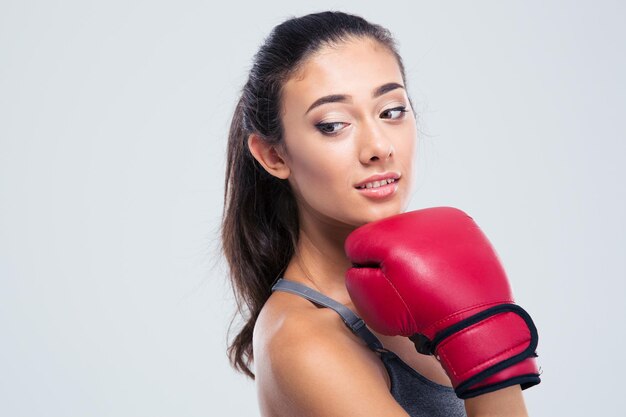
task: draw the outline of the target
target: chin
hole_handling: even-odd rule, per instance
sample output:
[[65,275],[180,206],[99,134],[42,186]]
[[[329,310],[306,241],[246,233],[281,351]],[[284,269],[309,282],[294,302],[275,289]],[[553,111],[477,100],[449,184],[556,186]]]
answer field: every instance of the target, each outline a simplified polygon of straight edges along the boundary
[[361,219],[359,226],[361,225],[379,220],[396,215],[404,212],[404,206],[390,204],[384,206],[374,207],[370,207],[364,212],[362,216],[359,216]]

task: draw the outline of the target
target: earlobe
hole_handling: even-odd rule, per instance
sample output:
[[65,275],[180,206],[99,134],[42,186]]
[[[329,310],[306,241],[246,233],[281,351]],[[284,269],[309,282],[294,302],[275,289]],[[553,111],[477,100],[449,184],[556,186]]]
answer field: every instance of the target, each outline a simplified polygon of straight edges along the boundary
[[253,156],[263,167],[269,174],[281,179],[288,179],[290,172],[290,170],[283,157],[276,148],[276,145],[269,144],[256,133],[251,133],[248,138],[248,148]]

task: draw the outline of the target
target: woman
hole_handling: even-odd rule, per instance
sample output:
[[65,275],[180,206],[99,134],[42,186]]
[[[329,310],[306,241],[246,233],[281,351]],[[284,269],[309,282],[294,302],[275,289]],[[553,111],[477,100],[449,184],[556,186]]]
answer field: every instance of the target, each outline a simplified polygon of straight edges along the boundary
[[[404,212],[411,193],[415,145],[417,137],[416,115],[409,97],[402,60],[388,30],[355,16],[339,12],[322,12],[288,20],[275,28],[257,53],[232,121],[229,137],[222,242],[239,308],[247,321],[228,349],[233,366],[256,380],[262,416],[434,416],[527,415],[519,384],[464,400],[457,398],[446,373],[435,356],[419,355],[410,339],[373,332],[378,340],[349,331],[341,317],[341,306],[357,311],[346,289],[345,274],[351,263],[343,250],[346,237],[359,226]],[[279,277],[312,290],[310,300],[293,292],[271,290]]]

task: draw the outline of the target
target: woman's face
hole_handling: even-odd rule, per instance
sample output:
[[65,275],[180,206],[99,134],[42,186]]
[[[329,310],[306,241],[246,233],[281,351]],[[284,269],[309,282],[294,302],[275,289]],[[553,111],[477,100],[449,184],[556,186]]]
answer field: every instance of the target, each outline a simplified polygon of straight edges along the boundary
[[404,211],[409,199],[412,182],[412,169],[417,132],[415,119],[403,83],[401,72],[394,55],[381,45],[368,39],[359,39],[344,43],[337,47],[325,47],[308,59],[300,71],[287,81],[283,89],[284,158],[290,172],[288,179],[296,196],[301,214],[330,224],[356,226]]

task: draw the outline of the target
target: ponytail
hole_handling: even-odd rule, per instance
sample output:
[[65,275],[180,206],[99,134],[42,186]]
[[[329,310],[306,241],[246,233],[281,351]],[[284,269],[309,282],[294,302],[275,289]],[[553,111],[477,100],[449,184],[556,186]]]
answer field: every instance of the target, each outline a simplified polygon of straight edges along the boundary
[[250,366],[253,359],[252,348],[252,336],[255,323],[262,307],[271,294],[271,286],[285,268],[293,255],[298,237],[298,222],[297,207],[289,185],[286,180],[282,180],[272,176],[264,170],[251,154],[247,145],[247,130],[244,126],[243,101],[239,100],[229,130],[222,229],[222,247],[230,268],[230,276],[237,305],[237,311],[244,319],[245,323],[228,348],[228,356],[234,368],[255,379]]

